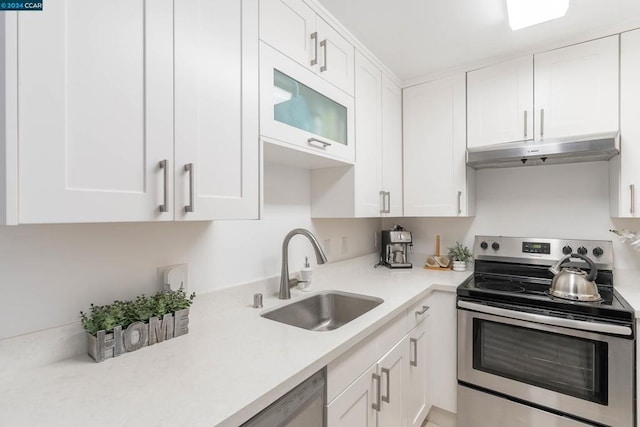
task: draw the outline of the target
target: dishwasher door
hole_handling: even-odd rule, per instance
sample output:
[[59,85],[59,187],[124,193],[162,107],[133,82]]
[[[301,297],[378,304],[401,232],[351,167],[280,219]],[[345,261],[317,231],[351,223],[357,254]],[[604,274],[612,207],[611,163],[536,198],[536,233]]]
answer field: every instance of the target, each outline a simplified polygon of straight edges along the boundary
[[325,393],[325,370],[323,369],[312,376],[281,397],[264,410],[242,425],[242,427],[325,427],[324,413]]

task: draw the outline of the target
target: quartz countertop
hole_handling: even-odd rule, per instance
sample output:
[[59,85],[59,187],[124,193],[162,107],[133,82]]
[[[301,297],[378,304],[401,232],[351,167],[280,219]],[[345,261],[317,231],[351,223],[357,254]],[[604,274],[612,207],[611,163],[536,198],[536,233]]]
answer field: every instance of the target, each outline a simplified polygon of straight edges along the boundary
[[630,270],[616,269],[614,272],[614,287],[633,308],[635,312],[636,319],[640,318],[640,270]]
[[[418,254],[412,258],[417,261],[413,269],[391,270],[384,267],[373,269],[377,257],[372,255],[316,267],[311,292],[303,292],[293,288],[291,301],[280,301],[276,295],[265,295],[262,309],[252,309],[252,291],[228,290],[199,295],[191,309],[189,334],[97,364],[85,354],[27,369],[17,364],[16,370],[5,365],[0,373],[0,424],[15,426],[111,426],[116,425],[139,426],[237,426],[253,416],[289,390],[434,290],[452,291],[472,273],[422,270]],[[322,290],[339,290],[384,298],[384,303],[336,330],[320,332],[309,331],[262,318],[259,313]],[[48,351],[33,345],[24,351]]]

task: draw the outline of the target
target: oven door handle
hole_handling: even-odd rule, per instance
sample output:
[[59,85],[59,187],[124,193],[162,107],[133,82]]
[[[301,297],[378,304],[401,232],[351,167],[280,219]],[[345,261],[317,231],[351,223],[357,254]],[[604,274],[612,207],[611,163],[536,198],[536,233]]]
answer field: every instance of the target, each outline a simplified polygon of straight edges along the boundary
[[530,313],[511,310],[464,301],[458,301],[457,306],[461,308],[489,314],[550,325],[576,329],[592,332],[608,333],[619,335],[630,336],[634,333],[631,328],[627,326],[622,326],[597,322],[589,322],[570,319],[559,318]]

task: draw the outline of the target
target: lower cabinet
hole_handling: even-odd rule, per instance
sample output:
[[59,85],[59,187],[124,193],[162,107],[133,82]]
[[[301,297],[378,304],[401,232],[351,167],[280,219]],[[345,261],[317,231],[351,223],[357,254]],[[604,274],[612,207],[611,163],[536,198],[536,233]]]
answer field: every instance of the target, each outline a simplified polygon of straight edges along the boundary
[[429,296],[385,326],[371,337],[327,366],[327,427],[392,427],[421,426],[431,408],[429,376],[428,341],[427,303]]

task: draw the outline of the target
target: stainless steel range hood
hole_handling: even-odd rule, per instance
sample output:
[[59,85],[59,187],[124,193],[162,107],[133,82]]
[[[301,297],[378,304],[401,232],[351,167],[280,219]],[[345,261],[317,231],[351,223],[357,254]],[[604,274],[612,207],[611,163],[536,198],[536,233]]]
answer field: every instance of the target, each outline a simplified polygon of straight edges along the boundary
[[531,166],[547,164],[553,164],[572,163],[608,160],[619,154],[619,132],[614,133],[586,135],[575,137],[549,139],[542,141],[533,141],[497,144],[488,146],[467,149],[467,165],[475,169],[511,167],[520,166]]

